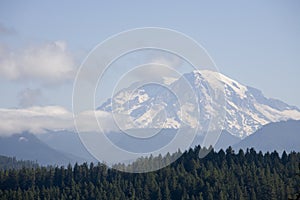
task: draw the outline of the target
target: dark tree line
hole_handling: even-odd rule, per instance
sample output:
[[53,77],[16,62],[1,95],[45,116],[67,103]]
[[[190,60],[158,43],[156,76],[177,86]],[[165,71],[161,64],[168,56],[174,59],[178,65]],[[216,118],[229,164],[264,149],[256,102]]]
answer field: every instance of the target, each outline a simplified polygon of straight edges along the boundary
[[23,167],[28,168],[34,168],[38,167],[38,164],[36,162],[30,161],[17,160],[15,157],[11,157],[1,156],[0,154],[0,169],[4,170],[9,169],[22,169]]
[[[242,199],[257,200],[288,199],[296,199],[300,188],[300,177],[296,175],[299,173],[300,153],[293,152],[288,154],[284,152],[281,156],[276,152],[263,154],[252,149],[235,153],[229,147],[225,152],[221,150],[218,152],[212,151],[203,159],[198,158],[199,147],[187,151],[175,162],[169,166],[155,172],[136,174],[120,172],[116,170],[110,169],[100,163],[94,165],[93,163],[63,167],[43,167],[0,170],[0,199],[119,199],[204,199],[212,200],[217,199],[244,200]],[[129,167],[148,164],[150,158],[144,158]]]

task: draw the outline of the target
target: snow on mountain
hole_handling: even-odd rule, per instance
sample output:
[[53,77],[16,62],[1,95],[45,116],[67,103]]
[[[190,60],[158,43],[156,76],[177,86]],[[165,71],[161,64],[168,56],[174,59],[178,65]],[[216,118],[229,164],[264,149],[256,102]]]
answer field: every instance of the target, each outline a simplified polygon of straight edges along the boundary
[[[225,122],[216,122],[215,128],[223,128],[235,136],[243,138],[251,134],[263,125],[268,123],[291,119],[300,119],[300,111],[297,107],[289,105],[279,100],[266,98],[259,90],[241,84],[220,73],[206,70],[200,70],[185,74],[177,80],[164,77],[164,80],[173,80],[167,81],[172,92],[165,87],[157,84],[148,84],[138,88],[130,87],[119,91],[113,98],[108,100],[97,109],[131,116],[133,123],[127,128],[172,128],[176,129],[183,126],[193,127],[191,128],[199,127],[205,130],[210,122],[212,116],[222,115],[221,110],[225,111]],[[186,80],[196,95],[199,106],[190,100],[193,98],[186,88]],[[215,98],[221,92],[225,92],[225,101],[224,108],[220,109],[220,103]],[[182,102],[178,102],[176,94],[181,93]],[[198,113],[201,117],[197,118]],[[199,113],[195,112],[199,109]]]

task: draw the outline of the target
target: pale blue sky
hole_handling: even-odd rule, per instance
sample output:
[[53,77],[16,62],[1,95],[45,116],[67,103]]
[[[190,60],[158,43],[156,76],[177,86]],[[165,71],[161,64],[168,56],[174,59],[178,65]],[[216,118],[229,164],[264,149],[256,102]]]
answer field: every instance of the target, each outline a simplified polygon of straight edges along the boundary
[[[163,27],[177,30],[190,36],[204,46],[219,67],[220,72],[246,85],[255,87],[263,91],[266,96],[280,99],[290,104],[300,107],[300,94],[299,90],[300,82],[300,1],[253,1],[249,2],[231,1],[191,1],[187,2],[165,1],[141,1],[119,2],[115,1],[105,2],[88,1],[79,3],[72,1],[0,1],[0,44],[16,54],[26,48],[56,41],[64,41],[73,57],[77,66],[90,50],[97,44],[113,34],[129,29],[148,26]],[[72,79],[55,85],[32,80],[26,74],[27,79],[20,78],[16,79],[8,79],[4,76],[0,76],[0,89],[2,93],[0,103],[0,107],[19,107],[20,93],[27,88],[41,91],[43,104],[56,104],[71,108]],[[1,54],[5,55],[2,49]]]

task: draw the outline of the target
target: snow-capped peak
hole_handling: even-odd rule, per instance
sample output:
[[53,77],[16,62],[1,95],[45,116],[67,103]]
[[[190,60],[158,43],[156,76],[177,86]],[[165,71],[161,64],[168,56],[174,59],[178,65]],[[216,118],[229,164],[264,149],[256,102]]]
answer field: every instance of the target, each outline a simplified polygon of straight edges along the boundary
[[224,112],[226,112],[224,124],[217,122],[216,127],[225,129],[234,135],[242,138],[254,132],[261,126],[271,122],[290,119],[300,119],[300,110],[281,101],[264,97],[262,93],[258,90],[244,85],[218,72],[206,70],[197,70],[186,74],[175,80],[166,80],[171,88],[182,94],[186,93],[185,87],[182,87],[187,80],[192,87],[198,99],[200,112],[200,120],[191,114],[193,110],[195,110],[198,105],[193,105],[188,101],[179,104],[176,96],[165,88],[158,85],[147,85],[134,90],[128,88],[122,90],[113,97],[99,107],[100,110],[111,111],[122,114],[127,114],[133,118],[135,127],[131,128],[178,128],[184,125],[188,125],[192,127],[200,126],[205,127],[213,115],[218,115],[220,105],[212,97],[215,92],[219,90],[225,94],[225,104]]
[[225,87],[225,88],[229,87],[238,95],[242,98],[246,98],[247,87],[228,77],[218,72],[209,70],[196,70],[192,72],[195,74],[201,75],[213,88],[220,88]]

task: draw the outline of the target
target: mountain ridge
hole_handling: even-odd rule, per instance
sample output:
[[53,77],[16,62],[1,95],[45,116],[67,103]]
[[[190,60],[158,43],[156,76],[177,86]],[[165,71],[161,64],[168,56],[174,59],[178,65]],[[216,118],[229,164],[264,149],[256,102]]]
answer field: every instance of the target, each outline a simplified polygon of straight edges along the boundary
[[[132,119],[133,123],[132,127],[127,127],[128,129],[133,128],[181,128],[183,121],[191,127],[198,125],[204,130],[208,128],[209,121],[214,113],[218,114],[220,102],[214,102],[213,94],[219,92],[224,92],[225,96],[225,103],[224,107],[225,117],[225,124],[215,124],[216,129],[224,129],[234,135],[243,138],[253,133],[265,124],[278,121],[292,119],[300,119],[300,109],[295,106],[291,106],[279,100],[271,98],[266,98],[261,91],[255,88],[243,85],[232,79],[220,73],[206,70],[197,70],[190,73],[186,73],[181,77],[170,84],[170,88],[178,92],[184,93],[184,81],[189,83],[196,95],[200,111],[200,123],[195,116],[196,114],[191,112],[196,109],[195,105],[189,104],[188,99],[191,97],[186,97],[186,101],[184,105],[179,105],[176,101],[176,96],[162,86],[152,85],[148,84],[139,88],[125,88],[119,91],[116,95],[109,99],[97,109],[100,110],[129,115]],[[185,119],[181,118],[179,112],[184,110]]]
[[276,122],[265,125],[251,135],[242,140],[238,143],[232,146],[237,150],[241,149],[245,150],[247,148],[253,148],[258,151],[268,152],[267,151],[271,152],[275,150],[281,153],[284,151],[288,152],[293,151],[300,152],[300,142],[299,138],[300,134],[300,120],[289,120],[285,121]]
[[76,162],[82,162],[85,160],[82,158],[74,155],[69,152],[62,152],[49,146],[38,138],[38,137],[31,133],[27,132],[21,132],[23,133],[14,134],[10,136],[6,137],[0,137],[0,154],[6,156],[12,156],[18,159],[27,160],[37,161],[40,165],[66,165],[70,163],[74,164]]

